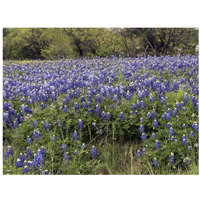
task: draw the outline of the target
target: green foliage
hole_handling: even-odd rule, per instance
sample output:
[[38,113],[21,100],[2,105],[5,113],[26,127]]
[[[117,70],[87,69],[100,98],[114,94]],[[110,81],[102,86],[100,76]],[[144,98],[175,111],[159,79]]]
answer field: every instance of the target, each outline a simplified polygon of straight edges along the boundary
[[93,57],[98,56],[103,57],[115,55],[117,56],[122,55],[128,55],[132,57],[138,55],[164,55],[169,54],[173,55],[180,54],[193,54],[197,53],[195,50],[196,45],[198,45],[198,30],[189,28],[122,28],[124,29],[114,28],[109,29],[103,28],[7,28],[3,30],[3,59],[47,59],[51,58],[55,59],[63,57]]

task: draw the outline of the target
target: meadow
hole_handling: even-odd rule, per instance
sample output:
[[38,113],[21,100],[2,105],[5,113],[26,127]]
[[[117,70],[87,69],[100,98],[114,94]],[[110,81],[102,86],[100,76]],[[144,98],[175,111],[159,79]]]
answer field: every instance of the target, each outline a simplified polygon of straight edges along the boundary
[[54,175],[75,174],[79,175],[130,174],[199,174],[199,129],[198,120],[199,84],[198,72],[199,68],[199,61],[198,56],[186,55],[185,56],[135,57],[108,57],[102,58],[98,57],[77,59],[77,58],[54,60],[10,61],[4,61],[3,70],[3,173],[13,175]]

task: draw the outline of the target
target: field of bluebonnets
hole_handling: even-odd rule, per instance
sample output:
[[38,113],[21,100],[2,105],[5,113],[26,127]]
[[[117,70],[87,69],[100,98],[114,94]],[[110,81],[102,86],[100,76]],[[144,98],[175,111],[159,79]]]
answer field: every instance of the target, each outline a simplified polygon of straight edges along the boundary
[[198,136],[198,116],[199,80],[198,73],[199,63],[198,56],[173,56],[125,58],[121,57],[102,58],[64,59],[57,61],[48,60],[42,61],[17,62],[5,61],[3,68],[3,126],[4,162],[3,169],[4,174],[39,174],[117,174],[199,174],[198,159],[199,145]]

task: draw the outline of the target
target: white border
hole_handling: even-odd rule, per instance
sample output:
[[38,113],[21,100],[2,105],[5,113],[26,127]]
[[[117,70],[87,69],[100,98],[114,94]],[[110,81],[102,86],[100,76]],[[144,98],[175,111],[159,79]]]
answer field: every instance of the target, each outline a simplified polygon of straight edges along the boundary
[[[34,0],[34,1],[20,0],[16,1],[6,0],[0,2],[0,18],[1,28],[0,32],[1,40],[1,62],[2,60],[2,28],[5,27],[200,27],[199,20],[200,16],[198,0],[192,0],[188,1],[182,0],[169,0],[165,1],[157,0],[137,0],[139,1],[127,0],[120,1],[103,0],[99,1],[91,0],[56,1]],[[69,199],[153,199],[196,199],[199,195],[199,176],[124,176],[120,175],[116,176],[25,176],[4,176],[0,175],[0,198],[3,199],[58,199],[64,198]],[[2,116],[2,66],[0,72],[0,92],[1,96],[0,105],[0,112]],[[0,168],[2,169],[2,154],[0,154]],[[2,117],[1,120],[0,124],[1,135],[2,139]],[[2,141],[0,141],[0,148],[2,151]],[[2,170],[0,170],[0,174],[2,174]]]

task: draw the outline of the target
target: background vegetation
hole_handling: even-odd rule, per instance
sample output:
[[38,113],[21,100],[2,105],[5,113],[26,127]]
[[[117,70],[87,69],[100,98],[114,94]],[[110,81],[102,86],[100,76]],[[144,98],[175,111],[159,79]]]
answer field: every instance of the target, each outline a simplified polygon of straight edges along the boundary
[[153,56],[157,56],[171,54],[169,55],[186,54],[195,54],[196,52],[195,48],[198,44],[198,30],[194,28],[119,28],[3,28],[3,59],[22,59],[20,60],[29,59],[56,59],[60,57],[93,57],[98,56],[103,57],[115,55],[116,56],[122,55],[127,56],[145,56],[149,55]]

